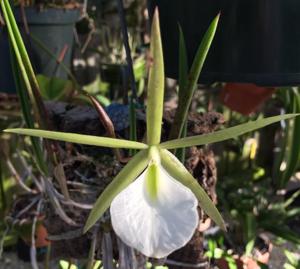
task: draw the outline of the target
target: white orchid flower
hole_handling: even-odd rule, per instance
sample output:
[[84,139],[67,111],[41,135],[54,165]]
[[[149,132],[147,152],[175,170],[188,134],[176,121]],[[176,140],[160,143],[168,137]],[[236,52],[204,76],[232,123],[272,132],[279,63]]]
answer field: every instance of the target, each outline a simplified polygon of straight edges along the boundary
[[[14,133],[89,145],[116,148],[136,149],[140,150],[127,164],[101,194],[97,200],[87,220],[84,230],[86,232],[99,220],[106,210],[110,207],[112,225],[117,235],[127,244],[148,256],[159,258],[165,256],[186,244],[192,236],[198,224],[198,218],[197,207],[198,203],[211,219],[223,229],[226,229],[222,217],[208,196],[198,183],[179,160],[168,150],[206,144],[223,141],[285,119],[293,118],[299,114],[288,114],[262,119],[226,129],[210,134],[177,139],[160,143],[163,106],[164,84],[164,73],[162,49],[158,15],[156,10],[153,19],[151,38],[151,56],[147,103],[147,144],[133,141],[110,138],[33,129],[7,129],[6,132]],[[19,54],[20,47],[22,52],[19,59],[19,66],[25,61],[28,65],[29,59],[24,56],[25,48],[11,9],[8,0],[3,0],[1,5],[15,52]],[[192,67],[199,73],[204,59],[208,51],[217,27],[219,16],[217,16],[212,23],[200,46],[200,54],[196,57],[199,61]],[[194,73],[191,79],[196,86],[197,79]],[[27,73],[23,73],[25,81]]]
[[150,257],[161,258],[166,256],[175,250],[185,245],[191,238],[198,224],[199,220],[197,209],[198,201],[192,191],[173,178],[159,163],[152,162],[140,176],[124,190],[115,197],[111,204],[110,210],[112,225],[114,230],[124,243],[138,250],[145,255]]

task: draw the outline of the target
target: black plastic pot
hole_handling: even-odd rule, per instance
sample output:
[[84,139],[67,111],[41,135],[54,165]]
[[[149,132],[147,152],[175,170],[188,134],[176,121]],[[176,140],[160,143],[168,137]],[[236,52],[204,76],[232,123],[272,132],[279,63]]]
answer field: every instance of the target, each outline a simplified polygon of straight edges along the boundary
[[[64,64],[70,67],[71,61],[71,53],[73,45],[73,28],[79,17],[79,10],[67,10],[50,8],[42,11],[32,8],[26,8],[25,12],[31,35],[32,35],[48,48],[48,50],[58,57],[66,44],[68,49],[64,57]],[[21,29],[22,34],[33,65],[36,72],[49,76],[54,76],[62,78],[67,78],[67,73],[61,68],[57,66],[56,60],[52,57],[31,38],[24,34],[23,22],[22,19],[20,9],[16,7],[15,12],[15,17]],[[10,60],[7,33],[5,29],[1,29],[0,36],[0,57],[1,61],[0,70],[0,91],[15,92],[12,73],[10,66]]]
[[271,86],[286,85],[295,85],[300,83],[300,4],[300,0],[190,0],[186,1],[180,0],[150,0],[151,9],[157,4],[159,9],[166,70],[167,75],[174,78],[178,78],[178,22],[182,26],[187,46],[189,61],[191,62],[203,36],[213,18],[221,11],[220,23],[210,52],[199,82],[208,83],[217,81],[230,82],[245,82]]

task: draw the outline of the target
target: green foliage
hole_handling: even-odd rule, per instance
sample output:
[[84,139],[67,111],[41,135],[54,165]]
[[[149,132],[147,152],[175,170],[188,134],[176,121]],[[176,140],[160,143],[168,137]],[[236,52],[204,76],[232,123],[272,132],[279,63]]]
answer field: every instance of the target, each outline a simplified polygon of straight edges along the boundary
[[[299,166],[300,156],[300,142],[298,138],[300,135],[300,122],[299,118],[295,118],[288,123],[284,129],[281,141],[282,151],[278,155],[276,161],[276,165],[277,165],[274,176],[278,177],[277,182],[277,188],[284,188],[290,179],[297,170]],[[284,108],[288,113],[300,113],[300,94],[298,88],[289,88],[287,89],[281,89],[277,95],[277,98],[283,102]],[[281,170],[283,164],[285,168]]]
[[241,246],[245,245],[252,240],[261,232],[270,232],[276,236],[292,242],[299,245],[299,235],[292,230],[289,226],[290,221],[294,218],[298,218],[300,209],[292,205],[299,195],[299,191],[286,200],[283,196],[275,193],[272,176],[271,172],[272,168],[264,168],[257,165],[258,160],[255,160],[256,151],[259,146],[258,137],[257,133],[253,133],[235,141],[229,141],[226,146],[227,150],[224,151],[224,156],[221,160],[220,165],[219,176],[223,179],[222,184],[218,186],[218,196],[220,205],[228,219],[230,229],[229,230],[231,239],[236,245]]
[[[179,87],[178,92],[178,96],[179,100],[183,98],[185,89],[185,85],[187,84],[188,78],[188,63],[186,47],[185,43],[184,36],[181,26],[179,24],[179,74],[178,85]],[[181,148],[176,151],[176,155],[181,162],[184,163],[185,159],[185,148]],[[185,137],[187,133],[187,124],[185,119],[185,123],[181,134],[180,137],[181,138]]]
[[287,250],[284,251],[287,261],[284,265],[284,269],[300,269],[300,260],[299,253],[297,256],[297,254]]
[[194,92],[196,88],[200,74],[209,51],[211,45],[215,35],[219,20],[220,16],[219,13],[212,22],[204,36],[198,49],[191,68],[189,74],[187,74],[186,69],[186,61],[187,63],[186,57],[183,35],[181,31],[180,38],[180,77],[180,86],[182,86],[182,90],[180,90],[178,105],[173,124],[170,133],[170,139],[175,139],[181,137],[182,132],[187,116],[188,112]]
[[72,91],[73,85],[71,81],[59,78],[51,77],[47,77],[43,75],[37,75],[37,78],[42,96],[44,100],[59,100],[63,97],[67,95]]
[[228,265],[229,269],[238,269],[236,261],[231,250],[225,250],[224,242],[223,237],[220,237],[215,239],[211,238],[208,239],[208,248],[205,254],[205,256],[209,258],[211,260],[218,260],[222,259],[226,261]]

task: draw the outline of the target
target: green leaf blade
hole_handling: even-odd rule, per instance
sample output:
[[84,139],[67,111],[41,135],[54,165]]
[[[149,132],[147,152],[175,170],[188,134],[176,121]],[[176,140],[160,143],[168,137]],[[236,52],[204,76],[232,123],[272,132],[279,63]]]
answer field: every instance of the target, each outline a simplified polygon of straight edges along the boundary
[[179,24],[178,28],[179,26],[179,78],[178,80],[179,84],[179,88],[178,92],[179,100],[183,97],[185,86],[187,82],[188,78],[188,68],[187,51],[184,36],[181,26]]
[[[179,138],[182,132],[187,116],[188,112],[194,92],[196,88],[198,80],[212,43],[216,32],[220,16],[219,13],[214,19],[210,25],[203,38],[200,44],[195,57],[184,88],[180,93],[180,97],[178,102],[178,106],[172,127],[170,133],[170,139]],[[183,34],[180,30],[180,42],[184,43],[183,38]],[[179,47],[184,50],[183,44]],[[184,58],[179,58],[182,59],[184,62]]]
[[[300,153],[300,138],[299,140],[300,132],[300,119],[299,117],[290,121],[289,127],[289,131],[287,143],[287,158],[286,163],[287,161],[286,169],[283,173],[280,187],[284,188],[284,187],[296,171],[299,166],[300,156],[299,151]],[[298,91],[294,92],[295,91],[291,91],[292,98],[292,105],[293,107],[291,112],[296,113],[300,112],[300,97]]]
[[134,156],[130,161],[120,172],[115,178],[108,186],[103,192],[97,200],[89,216],[84,228],[84,233],[88,231],[98,220],[104,213],[109,207],[115,196],[119,194],[123,190],[133,181],[140,175],[147,166],[149,162],[148,155],[148,150],[143,150]]
[[6,5],[6,9],[8,14],[10,23],[12,28],[14,37],[15,37],[18,48],[22,57],[22,60],[24,65],[26,69],[26,72],[30,80],[30,81],[35,85],[33,86],[38,88],[38,83],[35,76],[27,51],[20,32],[16,21],[12,10],[8,0],[3,0],[5,5]]
[[188,171],[180,161],[171,153],[167,150],[161,149],[160,152],[161,161],[162,165],[170,175],[176,179],[181,183],[187,187],[192,191],[199,201],[201,207],[206,213],[221,229],[226,230],[225,224],[223,219],[221,215],[209,197],[197,181]]
[[151,34],[150,61],[149,81],[148,85],[147,96],[147,144],[152,145],[156,145],[160,143],[161,134],[163,109],[164,87],[164,68],[162,46],[160,31],[159,19],[158,10],[156,9],[153,19]]
[[184,138],[180,139],[171,140],[160,144],[160,148],[167,149],[173,149],[185,147],[197,146],[209,144],[223,141],[237,137],[248,132],[256,130],[277,122],[282,120],[286,120],[300,115],[300,114],[285,114],[287,115],[282,115],[261,119],[236,126],[232,127],[212,133],[208,134],[189,137]]
[[22,135],[26,135],[36,137],[38,137],[74,143],[87,145],[104,147],[115,148],[139,149],[147,149],[148,147],[147,145],[139,142],[131,141],[127,140],[110,138],[106,137],[100,137],[89,135],[85,135],[74,133],[68,133],[62,132],[50,131],[35,129],[26,129],[19,128],[15,129],[7,129],[3,132],[13,133]]
[[[31,104],[30,104],[25,85],[23,80],[21,74],[19,67],[17,63],[16,57],[12,47],[10,43],[10,54],[12,70],[14,78],[16,88],[19,98],[22,112],[25,123],[28,128],[34,128],[34,121],[31,114]],[[31,137],[32,146],[33,150],[33,159],[34,157],[39,168],[43,173],[47,173],[47,164],[44,158],[43,153],[42,147],[37,138]]]

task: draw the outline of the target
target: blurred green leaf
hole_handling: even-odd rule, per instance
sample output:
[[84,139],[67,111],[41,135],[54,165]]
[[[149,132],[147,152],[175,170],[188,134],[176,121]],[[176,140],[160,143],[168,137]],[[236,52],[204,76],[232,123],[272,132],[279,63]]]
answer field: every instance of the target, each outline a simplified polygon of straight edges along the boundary
[[296,265],[298,262],[298,260],[295,254],[287,250],[284,250],[285,255],[290,263],[293,265]]
[[264,228],[268,231],[272,233],[276,236],[277,236],[286,240],[294,243],[300,245],[300,235],[297,233],[293,231],[288,227],[284,225],[281,225],[279,226],[275,224],[264,224]]
[[[10,4],[8,0],[1,1],[1,5],[8,31],[11,44],[15,54],[25,85],[33,107],[34,111],[39,123],[43,126],[45,126],[46,121],[46,114],[43,102],[40,95],[39,86],[32,66],[25,46],[13,13]],[[40,119],[43,118],[43,120]]]
[[64,62],[65,61],[59,61],[58,63],[57,59],[58,57],[38,38],[32,33],[30,33],[30,36],[31,38],[34,42],[36,46],[37,46],[52,59],[57,62],[57,66],[61,67],[67,74],[69,78],[70,78],[75,85],[78,85],[78,83],[76,79],[70,69]]
[[53,77],[49,77],[39,74],[41,75],[37,75],[37,78],[39,85],[42,97],[47,100],[58,100],[72,91],[73,85],[71,81],[59,78]]
[[214,254],[213,258],[218,259],[222,258],[223,254],[224,256],[224,251],[223,250],[219,248],[215,248],[214,250]]
[[251,254],[255,245],[255,239],[250,240],[246,245],[245,252],[246,257],[247,256],[251,256]]
[[[137,127],[136,110],[136,105],[137,105],[134,99],[132,98],[130,98],[129,111],[129,117],[130,125],[129,123],[130,139],[132,141],[137,141]],[[133,156],[136,152],[136,150],[132,149],[131,149],[129,153],[130,156]]]
[[[20,70],[20,65],[18,65],[16,57],[16,53],[13,49],[10,43],[10,56],[12,69],[15,83],[21,106],[22,114],[24,118],[27,128],[34,128],[34,119],[31,113],[32,106],[29,100],[28,94],[25,81]],[[45,160],[43,156],[43,152],[42,147],[37,138],[32,137],[31,139],[32,147],[34,155],[33,156],[35,159],[38,167],[44,174],[47,170],[47,165]]]
[[62,260],[60,262],[59,260],[60,269],[78,269],[78,267],[76,265],[72,264],[70,264],[70,262]]
[[138,81],[144,78],[145,78],[146,72],[146,63],[144,57],[140,57],[134,61],[134,67],[133,65],[134,71],[135,80]]
[[284,265],[284,269],[299,269],[289,264],[285,263]]
[[[299,165],[300,155],[300,118],[297,117],[289,122],[289,126],[287,129],[288,134],[287,141],[286,150],[287,148],[286,157],[286,168],[282,176],[281,183],[281,187],[283,188],[296,171]],[[300,113],[300,96],[298,90],[293,90],[293,88],[290,92],[292,104],[292,109],[288,109],[290,113]]]

